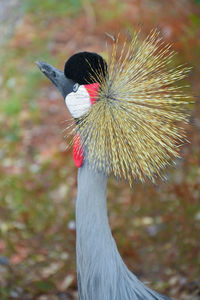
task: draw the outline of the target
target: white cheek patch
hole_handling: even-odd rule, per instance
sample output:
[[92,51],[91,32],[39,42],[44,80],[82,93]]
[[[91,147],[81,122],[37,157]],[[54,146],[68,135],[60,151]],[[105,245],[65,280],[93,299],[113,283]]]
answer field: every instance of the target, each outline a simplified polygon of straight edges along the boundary
[[65,101],[66,105],[68,108],[71,114],[74,118],[78,118],[82,116],[89,111],[89,110],[91,106],[90,98],[89,94],[83,84],[78,88],[77,92],[72,92],[66,96]]

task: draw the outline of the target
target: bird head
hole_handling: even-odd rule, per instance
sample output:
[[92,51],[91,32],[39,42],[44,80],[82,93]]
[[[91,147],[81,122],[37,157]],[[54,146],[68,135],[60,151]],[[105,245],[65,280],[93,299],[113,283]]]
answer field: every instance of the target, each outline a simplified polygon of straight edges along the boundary
[[[95,53],[87,52],[81,52],[75,54],[69,58],[66,62],[64,68],[64,72],[58,69],[49,64],[42,62],[37,61],[36,63],[39,68],[42,72],[56,87],[62,95],[65,100],[66,105],[75,121],[78,123],[78,119],[84,116],[90,109],[92,105],[96,102],[101,81],[106,78],[107,69],[107,65],[101,56]],[[74,140],[73,154],[73,158],[76,166],[81,167],[83,163],[84,157],[81,140],[77,133]]]
[[42,72],[56,87],[62,95],[69,110],[72,116],[76,119],[84,115],[88,111],[95,100],[94,100],[97,96],[97,92],[99,88],[100,82],[106,76],[107,68],[106,63],[101,56],[95,53],[87,52],[81,52],[75,54],[69,58],[66,62],[64,68],[64,72],[46,63],[38,61],[36,63],[39,68]]

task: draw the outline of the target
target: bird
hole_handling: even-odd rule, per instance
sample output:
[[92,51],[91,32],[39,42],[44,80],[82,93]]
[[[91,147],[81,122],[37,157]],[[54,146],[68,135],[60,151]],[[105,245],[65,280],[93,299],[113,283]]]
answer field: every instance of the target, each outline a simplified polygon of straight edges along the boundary
[[96,53],[84,51],[73,54],[66,62],[62,71],[45,62],[37,61],[37,65],[43,74],[49,79],[62,95],[74,121],[74,126],[72,130],[74,135],[73,158],[78,169],[77,184],[76,217],[76,250],[78,293],[80,300],[167,300],[171,299],[151,289],[141,281],[127,268],[120,255],[109,224],[106,195],[108,178],[112,173],[117,180],[124,179],[132,188],[134,181],[138,179],[143,182],[147,180],[154,181],[159,177],[163,178],[163,172],[179,155],[178,148],[185,138],[185,133],[179,122],[187,122],[188,117],[187,106],[190,101],[190,95],[186,93],[185,89],[181,81],[188,73],[190,69],[184,66],[173,67],[174,54],[169,45],[163,45],[158,32],[154,29],[142,42],[136,33],[130,42],[125,41],[122,46],[119,38],[115,41],[108,61]]

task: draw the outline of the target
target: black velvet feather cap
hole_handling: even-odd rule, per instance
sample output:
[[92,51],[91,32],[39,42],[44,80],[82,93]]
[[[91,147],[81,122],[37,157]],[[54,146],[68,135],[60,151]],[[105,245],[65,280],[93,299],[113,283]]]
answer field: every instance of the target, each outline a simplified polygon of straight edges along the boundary
[[105,61],[101,56],[96,53],[90,52],[79,52],[70,57],[65,64],[64,71],[65,76],[68,78],[81,85],[86,84],[94,83],[100,81],[100,78],[105,77],[107,72],[107,65]]

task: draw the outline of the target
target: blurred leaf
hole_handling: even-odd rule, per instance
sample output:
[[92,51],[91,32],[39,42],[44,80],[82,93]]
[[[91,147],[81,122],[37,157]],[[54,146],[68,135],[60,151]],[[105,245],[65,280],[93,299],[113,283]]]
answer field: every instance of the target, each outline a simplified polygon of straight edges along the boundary
[[50,292],[55,286],[53,282],[51,281],[44,281],[40,280],[42,281],[38,281],[34,283],[35,287],[41,291],[42,292]]
[[6,288],[2,287],[0,287],[0,292],[1,300],[8,300],[8,290]]
[[[200,17],[194,14],[191,14],[190,17],[190,19],[194,25],[199,26],[200,24]],[[199,2],[200,5],[200,0],[198,0]]]
[[57,0],[46,0],[41,2],[40,0],[28,0],[30,1],[23,0],[23,9],[27,12],[36,13],[34,12],[38,11],[38,6],[40,9],[40,13],[42,12],[46,14],[51,13],[55,16],[56,15],[60,15],[74,13],[78,11],[80,9],[81,5],[81,1],[79,0],[75,0],[59,1],[59,6]]
[[19,98],[17,95],[17,97],[15,96],[11,96],[11,98],[6,100],[7,101],[2,102],[2,109],[6,114],[10,116],[18,114],[22,109],[22,102]]
[[200,0],[194,0],[195,3],[199,5],[200,5]]
[[7,141],[8,142],[13,142],[11,143],[18,142],[20,140],[20,136],[19,135],[20,129],[18,124],[19,123],[14,120],[15,121],[11,122],[10,127],[9,129],[6,129],[3,131],[2,132],[3,135]]

